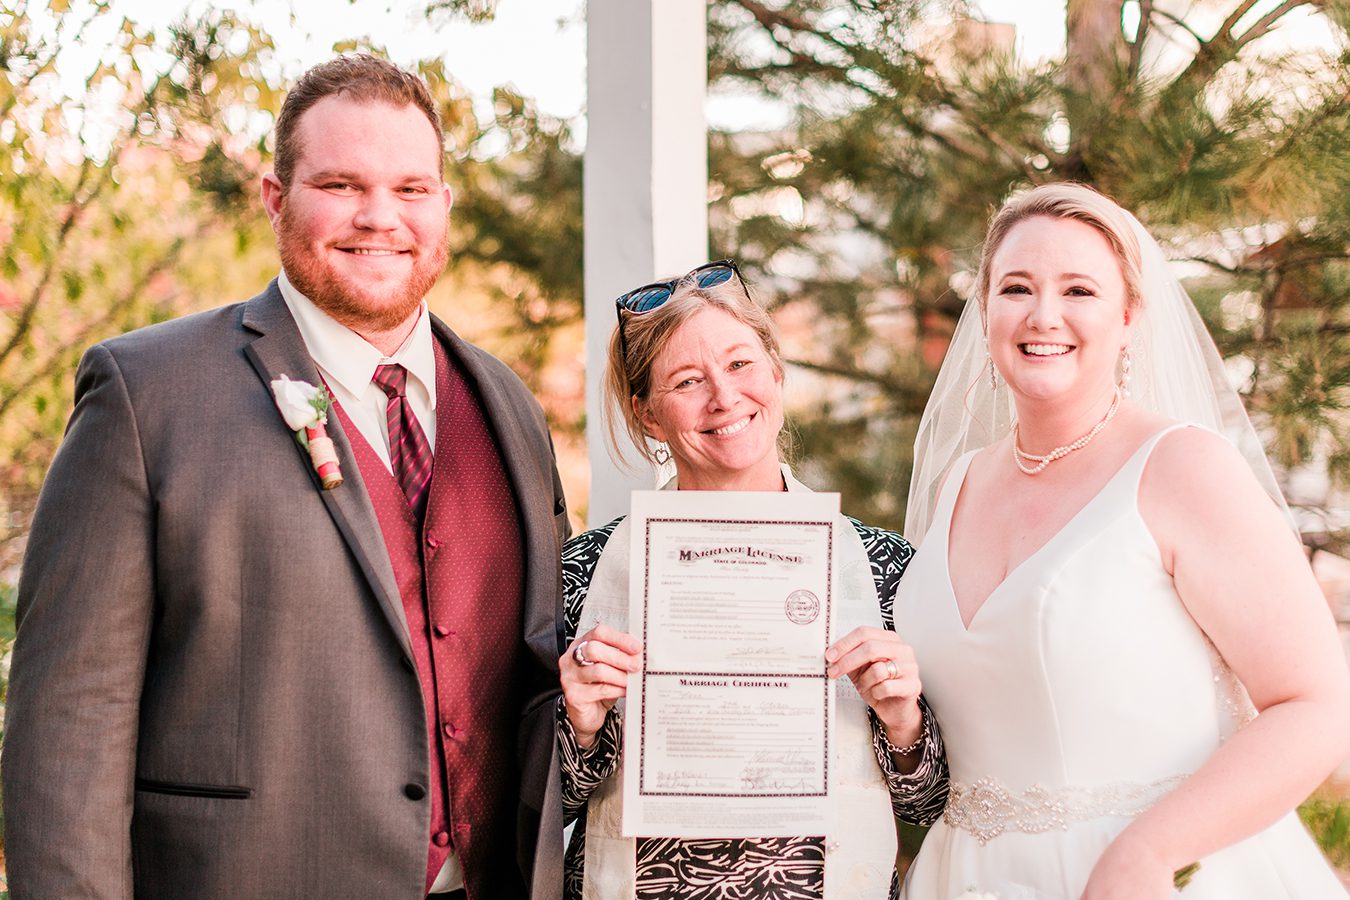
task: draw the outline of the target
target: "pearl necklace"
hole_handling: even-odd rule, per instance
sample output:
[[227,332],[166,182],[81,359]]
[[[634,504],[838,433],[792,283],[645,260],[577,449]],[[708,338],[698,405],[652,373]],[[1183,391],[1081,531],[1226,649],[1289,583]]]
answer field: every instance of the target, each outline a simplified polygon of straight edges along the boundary
[[[1106,426],[1112,419],[1118,410],[1122,397],[1121,391],[1117,388],[1110,406],[1103,417],[1089,432],[1072,442],[1055,448],[1045,455],[1031,454],[1021,449],[1018,444],[1018,423],[1013,423],[1012,448],[1015,463],[1020,471],[1028,475],[1036,475],[1046,469],[1051,463],[1087,446]],[[1023,460],[1036,465],[1030,466],[1026,465]]]

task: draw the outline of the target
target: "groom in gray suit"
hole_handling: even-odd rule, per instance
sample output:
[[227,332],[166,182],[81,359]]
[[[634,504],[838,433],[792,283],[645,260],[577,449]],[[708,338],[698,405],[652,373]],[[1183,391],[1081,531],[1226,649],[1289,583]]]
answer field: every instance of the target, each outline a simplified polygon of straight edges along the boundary
[[[282,274],[252,300],[124,335],[89,349],[78,370],[74,413],[43,490],[22,570],[3,769],[9,888],[15,898],[129,897],[358,898],[552,898],[561,894],[561,827],[552,736],[560,637],[559,551],[569,526],[541,408],[512,371],[429,315],[423,298],[445,266],[450,192],[443,180],[442,126],[422,80],[372,56],[335,59],[304,74],[277,120],[275,169],[261,191],[282,259]],[[326,426],[340,471],[323,478],[273,394],[308,390],[281,377],[332,393]]]

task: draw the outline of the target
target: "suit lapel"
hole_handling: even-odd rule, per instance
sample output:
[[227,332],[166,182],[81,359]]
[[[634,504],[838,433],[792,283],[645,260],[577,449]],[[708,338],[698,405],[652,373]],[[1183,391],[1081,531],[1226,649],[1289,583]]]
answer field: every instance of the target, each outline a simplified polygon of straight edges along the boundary
[[553,486],[549,447],[532,436],[534,426],[526,419],[531,414],[512,394],[500,373],[490,371],[482,356],[433,315],[433,330],[451,355],[459,361],[482,402],[487,422],[498,442],[499,448],[521,517],[526,570],[525,593],[525,639],[540,659],[552,659],[557,657],[559,592],[556,576],[558,561],[553,527]]
[[[336,447],[345,483],[332,491],[324,491],[304,449],[297,444],[297,451],[304,457],[305,467],[345,542],[366,578],[408,659],[413,660],[406,619],[393,570],[377,519],[347,437],[336,415],[329,415],[326,428]],[[314,384],[321,384],[321,378],[274,280],[264,292],[251,300],[244,310],[243,325],[259,335],[245,350],[250,362],[271,395],[270,382],[284,375]],[[286,429],[286,424],[277,410],[276,427]]]

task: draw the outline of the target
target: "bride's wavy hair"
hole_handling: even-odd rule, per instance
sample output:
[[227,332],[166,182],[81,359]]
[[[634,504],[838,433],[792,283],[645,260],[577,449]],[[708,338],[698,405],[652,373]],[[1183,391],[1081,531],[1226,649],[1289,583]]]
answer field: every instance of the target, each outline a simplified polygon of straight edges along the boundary
[[[784,372],[777,329],[768,311],[753,298],[741,278],[733,278],[712,287],[700,287],[692,280],[681,281],[664,304],[649,312],[640,314],[622,313],[623,321],[615,327],[610,337],[604,385],[604,415],[607,441],[611,455],[620,464],[629,465],[618,438],[619,427],[623,429],[642,458],[655,465],[659,465],[642,424],[634,409],[632,400],[646,401],[650,394],[652,369],[658,355],[679,328],[704,309],[718,309],[752,329],[780,378]],[[780,454],[788,451],[787,427],[779,435]]]
[[975,284],[976,294],[983,317],[987,309],[991,261],[998,248],[1014,226],[1028,219],[1039,216],[1083,222],[1098,231],[1110,244],[1119,262],[1126,289],[1126,309],[1141,309],[1144,305],[1141,250],[1126,213],[1113,200],[1087,185],[1073,182],[1063,182],[1044,185],[1013,196],[1002,207],[991,221],[983,247]]

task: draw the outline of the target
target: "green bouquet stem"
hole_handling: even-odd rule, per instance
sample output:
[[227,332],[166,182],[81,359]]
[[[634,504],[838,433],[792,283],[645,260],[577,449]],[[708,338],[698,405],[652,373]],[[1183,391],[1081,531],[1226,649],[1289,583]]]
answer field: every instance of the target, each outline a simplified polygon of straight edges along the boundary
[[1174,885],[1178,891],[1184,889],[1191,880],[1200,867],[1200,863],[1196,862],[1188,865],[1178,870],[1174,874]]

